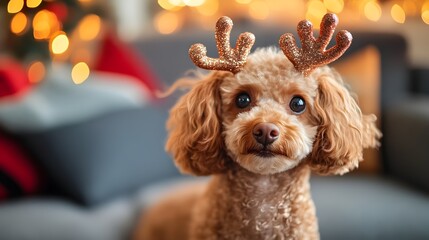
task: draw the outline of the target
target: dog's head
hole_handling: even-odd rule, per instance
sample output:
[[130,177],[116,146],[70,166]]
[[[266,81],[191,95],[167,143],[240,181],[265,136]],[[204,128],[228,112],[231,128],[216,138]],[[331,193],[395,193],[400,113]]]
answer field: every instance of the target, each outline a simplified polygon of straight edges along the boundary
[[199,175],[205,175],[224,172],[231,164],[237,164],[249,171],[259,174],[272,174],[289,170],[303,162],[309,164],[313,169],[322,174],[342,174],[358,166],[358,162],[362,159],[363,148],[377,146],[380,133],[375,126],[375,115],[366,116],[362,114],[356,102],[344,85],[339,75],[328,67],[318,67],[309,71],[297,71],[297,66],[287,59],[282,52],[271,48],[258,50],[249,56],[245,64],[239,66],[233,71],[214,71],[196,83],[188,93],[181,98],[171,111],[167,125],[169,133],[166,149],[172,153],[178,167],[184,172]]

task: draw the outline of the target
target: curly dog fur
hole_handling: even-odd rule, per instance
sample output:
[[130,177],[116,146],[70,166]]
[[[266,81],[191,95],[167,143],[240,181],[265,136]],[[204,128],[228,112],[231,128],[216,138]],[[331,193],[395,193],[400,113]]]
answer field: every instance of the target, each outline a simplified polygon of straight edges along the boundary
[[[363,148],[378,146],[381,134],[375,125],[376,117],[372,115],[363,115],[355,100],[344,85],[340,76],[328,66],[318,68],[307,77],[298,72],[284,54],[273,48],[262,48],[251,54],[244,68],[235,75],[229,72],[214,71],[193,84],[192,89],[180,99],[171,111],[167,126],[170,134],[165,148],[173,155],[176,165],[182,172],[197,175],[213,175],[207,186],[193,187],[167,198],[146,212],[140,222],[135,238],[148,240],[179,239],[319,239],[315,209],[310,192],[309,178],[311,170],[323,175],[334,174],[343,174],[357,167],[362,158]],[[276,125],[276,140],[270,144],[262,144],[255,139],[254,129],[258,123],[268,123]],[[297,95],[307,104],[303,113],[293,112],[289,101]],[[245,92],[250,98],[250,105],[244,108],[237,107],[237,96]]]

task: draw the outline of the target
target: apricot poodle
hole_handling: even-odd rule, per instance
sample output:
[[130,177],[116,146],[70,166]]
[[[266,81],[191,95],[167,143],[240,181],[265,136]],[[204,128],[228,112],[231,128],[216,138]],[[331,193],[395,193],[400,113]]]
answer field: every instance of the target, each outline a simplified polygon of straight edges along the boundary
[[[177,166],[182,172],[197,175],[213,175],[208,183],[180,190],[145,211],[135,234],[135,239],[153,240],[188,239],[319,239],[318,225],[310,190],[309,179],[311,170],[321,174],[343,174],[357,167],[362,158],[363,148],[378,146],[381,135],[375,124],[375,115],[363,115],[355,100],[345,86],[340,76],[332,69],[324,65],[335,60],[347,49],[351,42],[351,35],[345,31],[337,33],[336,46],[326,50],[338,21],[335,15],[327,14],[323,19],[318,39],[313,38],[311,23],[304,21],[297,26],[303,48],[298,48],[291,34],[285,34],[280,39],[280,51],[274,48],[258,49],[247,57],[255,39],[251,33],[240,34],[236,48],[230,49],[228,37],[233,24],[229,18],[223,17],[217,22],[216,38],[220,59],[207,58],[203,45],[193,45],[190,50],[190,56],[198,67],[214,70],[193,84],[191,90],[181,98],[171,111],[167,126],[170,134],[165,148],[171,153]],[[190,81],[182,80],[182,85]]]

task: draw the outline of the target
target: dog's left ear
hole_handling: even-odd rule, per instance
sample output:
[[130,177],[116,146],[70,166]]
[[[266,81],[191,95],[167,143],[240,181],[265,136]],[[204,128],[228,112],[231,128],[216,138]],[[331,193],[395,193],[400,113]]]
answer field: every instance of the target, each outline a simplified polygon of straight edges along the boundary
[[176,165],[182,172],[197,175],[208,175],[223,172],[227,167],[228,160],[224,151],[224,143],[221,135],[222,131],[221,112],[220,85],[223,80],[222,73],[215,72],[196,83],[188,93],[183,96],[172,109],[167,123],[167,127],[169,134],[166,145],[166,150],[172,154]]
[[381,136],[381,132],[377,128],[375,124],[376,119],[375,115],[363,115],[355,100],[344,86],[340,76],[332,71],[323,71],[315,73],[318,84],[318,92],[314,104],[314,114],[315,120],[319,126],[312,152],[309,156],[309,163],[313,170],[321,174],[342,174],[357,167],[359,163],[362,159],[363,149],[369,147],[376,147],[380,145],[378,140]]

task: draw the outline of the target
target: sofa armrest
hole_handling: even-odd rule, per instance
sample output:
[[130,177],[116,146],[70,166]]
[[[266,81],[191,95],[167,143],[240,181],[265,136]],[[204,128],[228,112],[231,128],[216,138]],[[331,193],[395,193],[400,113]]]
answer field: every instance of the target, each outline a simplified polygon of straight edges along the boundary
[[411,90],[413,93],[425,95],[429,95],[429,69],[427,68],[414,68],[410,70],[411,84]]
[[399,104],[387,109],[384,121],[386,129],[384,139],[386,155],[389,160],[389,172],[390,174],[424,190],[429,192],[429,175],[427,171],[429,167],[429,96],[421,96],[408,99]]

